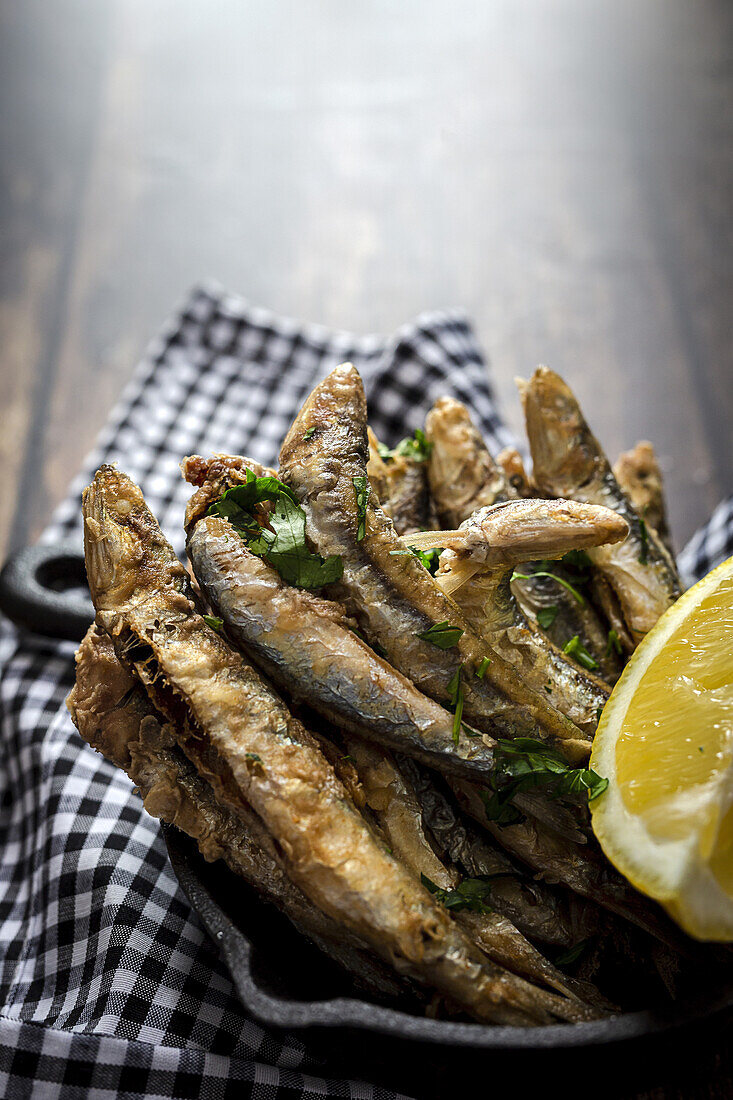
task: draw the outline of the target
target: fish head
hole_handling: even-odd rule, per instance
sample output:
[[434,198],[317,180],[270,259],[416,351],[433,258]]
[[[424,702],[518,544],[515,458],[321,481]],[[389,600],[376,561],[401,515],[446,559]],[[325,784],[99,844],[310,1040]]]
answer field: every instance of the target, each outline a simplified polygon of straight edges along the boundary
[[572,495],[575,487],[589,483],[597,474],[598,446],[584,418],[575,396],[561,377],[547,367],[540,366],[528,382],[518,381],[533,464],[533,481],[540,492],[559,497]]

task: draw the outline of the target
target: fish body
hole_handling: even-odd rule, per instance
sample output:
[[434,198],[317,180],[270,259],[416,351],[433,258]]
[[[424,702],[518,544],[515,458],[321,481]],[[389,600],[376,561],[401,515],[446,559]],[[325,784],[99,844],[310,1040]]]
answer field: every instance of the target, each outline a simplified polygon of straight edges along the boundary
[[589,550],[589,556],[616,592],[627,624],[637,642],[652,628],[660,616],[679,596],[681,589],[675,564],[653,529],[646,526],[617,482],[607,458],[589,428],[572,392],[559,376],[545,367],[541,367],[520,387],[533,463],[533,481],[543,494],[606,506],[624,518],[629,525],[629,535],[623,543]]
[[517,495],[502,469],[493,460],[465,405],[451,397],[440,397],[426,416],[425,434],[431,448],[428,460],[428,481],[441,525],[446,528],[457,528],[468,515],[479,508],[502,502]]
[[204,516],[189,534],[188,551],[199,586],[215,613],[223,619],[228,636],[242,649],[283,689],[341,727],[419,758],[433,766],[466,775],[489,774],[493,766],[493,743],[464,737],[456,745],[453,733],[454,716],[428,696],[369,647],[346,623],[342,606],[286,584],[274,568],[251,553],[229,523],[217,516]]
[[[321,555],[339,554],[344,565],[340,591],[353,605],[364,634],[383,648],[390,663],[413,681],[420,690],[442,703],[451,698],[451,684],[459,680],[465,721],[493,737],[534,736],[557,744],[571,759],[587,757],[588,741],[583,733],[537,694],[526,687],[505,660],[491,650],[487,641],[474,633],[460,610],[413,555],[407,553],[392,524],[380,507],[369,501],[360,517],[354,488],[365,476],[368,451],[366,431],[366,403],[360,375],[349,364],[336,368],[311,394],[286,437],[280,456],[280,476],[297,496],[307,515],[306,533]],[[454,646],[440,650],[420,636],[444,621],[463,631]],[[364,538],[357,538],[363,524]]]
[[386,460],[380,455],[379,442],[369,428],[369,458],[367,469],[369,480],[383,510],[392,520],[398,534],[403,535],[437,527],[433,504],[428,483],[426,463],[405,455],[395,454]]
[[653,444],[647,441],[640,441],[630,450],[621,454],[613,467],[613,472],[619,485],[631,502],[636,511],[655,532],[673,559],[674,555],[668,523],[662,473]]
[[288,876],[318,908],[360,938],[399,971],[433,987],[477,1018],[521,1025],[544,1022],[566,1011],[556,998],[494,965],[470,943],[446,912],[380,844],[357,811],[314,740],[260,675],[199,617],[186,591],[185,574],[146,506],[138,487],[112,467],[103,465],[83,496],[87,573],[99,623],[111,638],[118,656],[133,669],[155,707],[175,729],[180,746],[219,800],[236,812],[254,811],[281,851]]

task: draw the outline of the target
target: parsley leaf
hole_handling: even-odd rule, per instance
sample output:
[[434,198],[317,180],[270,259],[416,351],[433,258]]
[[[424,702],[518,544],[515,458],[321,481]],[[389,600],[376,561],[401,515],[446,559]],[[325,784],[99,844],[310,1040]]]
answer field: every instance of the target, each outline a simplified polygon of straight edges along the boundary
[[408,554],[414,555],[428,571],[433,577],[436,573],[439,565],[439,558],[444,549],[439,547],[429,549],[425,551],[420,550],[411,545],[403,550],[395,550],[389,552],[391,556],[400,556]]
[[568,966],[577,961],[580,957],[587,949],[592,941],[592,936],[575,944],[555,960],[555,966],[562,967]]
[[539,626],[543,629],[548,629],[554,622],[559,610],[558,605],[552,605],[540,608],[537,614],[537,619]]
[[416,462],[425,462],[433,449],[433,444],[426,439],[424,431],[418,428],[411,437],[404,438],[392,449],[380,443],[378,449],[380,456],[386,463],[397,456],[409,458]]
[[464,879],[453,889],[440,888],[425,875],[421,873],[421,882],[435,898],[439,902],[448,910],[458,911],[467,909],[473,912],[485,914],[492,911],[486,903],[491,891],[490,880],[493,876],[485,875]]
[[223,626],[223,619],[215,616],[203,615],[202,617],[205,623],[213,630],[217,632],[221,630]]
[[316,431],[316,427],[311,427],[306,430],[303,435],[303,440],[306,441],[312,437]]
[[511,740],[499,739],[496,744],[494,765],[489,782],[490,789],[481,793],[487,818],[501,825],[513,824],[522,821],[524,816],[511,804],[514,796],[525,791],[538,788],[543,789],[549,798],[577,799],[585,794],[590,802],[608,788],[608,781],[591,769],[570,767],[557,751],[542,742],[528,738],[516,738]]
[[430,643],[440,649],[445,650],[456,646],[461,636],[464,632],[463,629],[450,625],[448,621],[443,621],[434,624],[427,630],[421,633],[416,633],[417,637]]
[[608,632],[608,638],[604,656],[609,656],[614,651],[620,655],[622,652],[622,647],[618,633],[615,629],[611,628]]
[[582,607],[585,603],[585,599],[581,594],[569,581],[553,572],[542,570],[535,571],[530,574],[524,574],[515,570],[512,574],[511,581],[518,580],[530,580],[534,577],[546,577],[554,580],[569,592]]
[[599,668],[599,664],[581,643],[578,635],[574,635],[566,644],[563,648],[564,653],[576,659],[582,666],[590,671],[593,671]]
[[366,476],[352,477],[355,492],[358,522],[356,537],[358,541],[362,541],[365,536],[366,530],[366,511],[369,498],[371,491],[371,486]]
[[481,661],[476,670],[476,675],[479,679],[483,679],[488,668],[491,662],[491,658],[485,656]]
[[459,742],[462,715],[464,704],[464,693],[461,678],[463,663],[460,663],[448,685],[448,690],[450,702],[454,715],[452,734],[453,743],[457,746]]
[[[221,499],[210,506],[208,512],[229,520],[252,552],[273,566],[287,582],[303,588],[317,588],[340,579],[343,572],[342,558],[335,555],[325,559],[309,550],[306,543],[305,528],[306,516],[291,490],[276,477],[256,477],[252,470],[246,470],[247,481],[225,491]],[[269,512],[261,506],[270,502],[274,507]]]
[[640,551],[638,559],[639,563],[643,565],[648,565],[648,548],[649,538],[647,526],[644,520],[640,518],[639,522],[640,532]]

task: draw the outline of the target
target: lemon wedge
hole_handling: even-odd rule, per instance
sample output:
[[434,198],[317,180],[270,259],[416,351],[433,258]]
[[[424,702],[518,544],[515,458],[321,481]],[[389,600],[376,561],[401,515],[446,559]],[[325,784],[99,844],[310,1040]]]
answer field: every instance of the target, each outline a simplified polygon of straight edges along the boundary
[[733,941],[733,561],[731,557],[684,594],[663,616],[641,643],[614,689],[602,715],[592,749],[590,767],[609,780],[609,788],[591,803],[593,829],[607,857],[637,889],[659,901],[685,931],[700,940]]

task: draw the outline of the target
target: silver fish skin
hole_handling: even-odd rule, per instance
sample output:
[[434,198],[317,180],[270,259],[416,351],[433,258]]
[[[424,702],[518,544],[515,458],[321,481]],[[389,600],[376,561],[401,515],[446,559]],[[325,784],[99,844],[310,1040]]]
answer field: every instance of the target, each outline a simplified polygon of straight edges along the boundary
[[668,522],[662,471],[653,444],[648,441],[639,441],[634,448],[620,455],[613,467],[613,472],[619,485],[631,502],[636,511],[655,532],[674,561],[675,558]]
[[[551,742],[571,760],[586,760],[590,746],[585,734],[536,693],[525,687],[510,665],[473,632],[456,604],[440,588],[419,561],[406,551],[392,524],[379,506],[367,501],[364,517],[364,538],[358,539],[360,522],[354,485],[365,484],[368,451],[365,395],[359,374],[347,363],[333,370],[312,392],[286,437],[280,455],[280,476],[293,490],[307,514],[306,533],[321,555],[339,554],[344,570],[340,589],[355,606],[363,633],[383,648],[390,663],[414,682],[417,688],[442,703],[450,698],[450,686],[458,675],[463,693],[465,720],[492,737],[530,736]],[[464,631],[455,646],[443,651],[418,635],[445,621]],[[476,674],[481,666],[486,670],[483,679]]]
[[425,435],[432,448],[428,460],[428,480],[441,525],[446,528],[456,528],[475,510],[507,500],[517,495],[502,469],[493,460],[465,405],[451,397],[440,397],[426,416]]
[[622,544],[589,550],[589,556],[616,592],[627,624],[637,643],[655,624],[661,615],[681,595],[680,581],[673,561],[654,530],[643,526],[641,519],[614,476],[609,462],[592,433],[571,390],[559,376],[545,367],[539,367],[528,383],[519,383],[533,463],[533,480],[543,494],[603,505],[616,512],[628,522],[631,533]]
[[386,460],[379,454],[379,442],[372,431],[368,428],[369,448],[369,460],[367,466],[369,480],[383,510],[391,518],[398,533],[404,535],[437,527],[435,511],[428,484],[426,464],[403,455],[397,455]]
[[566,1007],[563,1001],[494,965],[473,946],[448,915],[376,839],[345,793],[314,739],[255,670],[203,621],[182,589],[183,570],[146,506],[139,488],[113,467],[103,466],[83,495],[86,565],[99,623],[111,637],[118,656],[132,667],[154,705],[175,728],[179,744],[216,796],[234,811],[253,809],[280,849],[289,877],[318,908],[343,925],[401,973],[433,988],[476,1018],[525,1026],[563,1017]]
[[288,585],[272,567],[251,553],[229,522],[216,516],[203,516],[189,535],[188,552],[198,584],[215,613],[222,618],[229,638],[248,655],[291,697],[304,701],[324,717],[343,728],[415,756],[434,767],[473,777],[490,774],[493,764],[493,741],[464,737],[455,745],[452,714],[415,688],[414,684],[379,656],[345,624],[343,609],[335,603]]
[[291,920],[294,926],[340,965],[349,968],[366,992],[391,999],[416,994],[418,989],[395,974],[344,929],[318,910],[287,876],[278,851],[256,815],[250,811],[247,821],[216,801],[213,792],[178,747],[170,727],[156,711],[138,680],[121,664],[107,634],[93,624],[76,654],[76,682],[66,703],[81,737],[129,775],[141,794],[145,808],[153,816],[174,825],[194,839],[207,862],[222,859],[237,874]]

